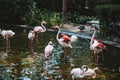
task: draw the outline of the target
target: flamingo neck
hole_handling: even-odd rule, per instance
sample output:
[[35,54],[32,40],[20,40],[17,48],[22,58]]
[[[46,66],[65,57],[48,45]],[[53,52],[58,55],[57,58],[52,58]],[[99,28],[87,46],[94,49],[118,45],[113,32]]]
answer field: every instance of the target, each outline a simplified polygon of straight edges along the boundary
[[97,67],[93,68],[93,69],[95,72],[100,69]]
[[96,32],[95,28],[93,34],[94,35],[92,35],[90,43],[90,47],[93,43]]
[[58,28],[58,32],[56,36],[57,41],[59,41],[59,37],[60,31],[60,27],[56,27]]
[[45,32],[46,31],[46,27],[42,24],[44,24],[42,21],[41,26],[43,27],[43,31],[41,32]]
[[93,43],[97,44],[100,43],[96,40],[94,40]]

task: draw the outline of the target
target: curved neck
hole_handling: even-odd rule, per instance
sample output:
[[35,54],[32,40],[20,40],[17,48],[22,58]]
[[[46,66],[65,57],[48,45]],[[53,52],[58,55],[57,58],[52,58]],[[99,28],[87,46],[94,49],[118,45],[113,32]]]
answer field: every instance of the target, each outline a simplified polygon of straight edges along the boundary
[[87,71],[88,69],[89,68],[85,65],[84,64],[81,68],[81,69],[83,72],[83,73]]
[[56,27],[58,28],[58,32],[56,36],[57,42],[59,40],[60,28],[61,27]]
[[99,69],[100,68],[96,67],[92,70],[96,71],[99,70]]
[[42,24],[44,24],[42,21],[41,26],[43,27],[43,31],[41,32],[45,32],[46,31],[46,27]]
[[96,32],[96,31],[97,30],[93,29],[94,31],[92,37],[91,36],[90,47],[92,45],[94,40],[93,40],[95,36]]

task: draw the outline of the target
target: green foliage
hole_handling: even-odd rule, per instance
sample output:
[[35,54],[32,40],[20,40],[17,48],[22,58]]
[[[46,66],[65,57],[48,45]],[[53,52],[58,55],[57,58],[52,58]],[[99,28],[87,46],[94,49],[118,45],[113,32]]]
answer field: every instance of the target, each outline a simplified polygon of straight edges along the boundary
[[96,10],[97,12],[101,12],[106,11],[110,13],[117,11],[120,11],[120,5],[115,5],[109,4],[111,5],[100,5],[96,6]]
[[33,0],[0,0],[0,21],[2,22],[13,23],[17,23],[24,22],[25,21],[24,16],[27,12],[28,13],[33,6]]
[[42,11],[35,7],[33,8],[32,8],[30,13],[26,14],[26,21],[28,25],[33,25],[31,26],[39,25],[42,23],[40,22],[44,20],[47,21],[48,28],[49,27],[56,25],[61,25],[59,24],[63,23],[62,17],[60,13],[52,12],[46,10]]
[[107,5],[100,5],[96,6],[96,12],[98,13],[102,27],[101,25],[101,35],[106,36],[110,36],[118,33],[119,31],[115,25],[116,22],[120,21],[120,17],[118,17],[120,13],[120,5],[116,5],[111,4]]
[[68,19],[75,23],[82,24],[84,24],[88,21],[93,20],[94,17],[86,16],[81,15],[77,13],[73,14],[68,14]]

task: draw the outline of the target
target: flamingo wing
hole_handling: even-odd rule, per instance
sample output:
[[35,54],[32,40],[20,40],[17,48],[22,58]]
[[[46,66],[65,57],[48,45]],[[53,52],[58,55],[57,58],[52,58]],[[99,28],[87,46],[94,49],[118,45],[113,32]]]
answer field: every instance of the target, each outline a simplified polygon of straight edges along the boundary
[[105,45],[101,43],[100,43],[95,47],[99,49],[104,49],[105,47]]
[[54,48],[52,45],[47,45],[45,48],[45,57],[48,57],[50,55]]

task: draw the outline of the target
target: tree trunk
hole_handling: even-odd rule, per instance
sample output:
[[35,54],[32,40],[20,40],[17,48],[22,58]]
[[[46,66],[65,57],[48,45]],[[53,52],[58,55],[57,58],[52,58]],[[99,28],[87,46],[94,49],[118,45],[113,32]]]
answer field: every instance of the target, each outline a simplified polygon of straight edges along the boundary
[[67,20],[66,19],[67,7],[67,0],[63,0],[63,4],[62,2],[63,7],[62,12],[63,20]]

